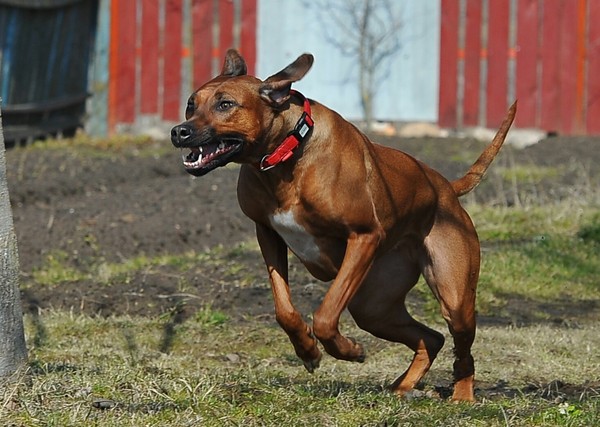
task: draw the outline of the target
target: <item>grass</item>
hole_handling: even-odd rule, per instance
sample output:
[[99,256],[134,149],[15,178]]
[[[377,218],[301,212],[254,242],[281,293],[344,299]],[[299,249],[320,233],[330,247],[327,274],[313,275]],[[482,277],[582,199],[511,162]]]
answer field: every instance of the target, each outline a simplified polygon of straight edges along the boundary
[[[476,404],[451,404],[447,398],[451,391],[452,345],[446,345],[416,393],[401,401],[385,389],[407,366],[412,356],[408,348],[378,340],[358,329],[346,314],[340,328],[364,344],[368,355],[365,364],[344,363],[325,355],[320,368],[313,375],[306,373],[286,337],[274,322],[249,318],[237,322],[208,303],[185,321],[174,322],[174,312],[155,317],[95,317],[50,310],[26,315],[26,332],[30,354],[28,366],[0,387],[0,421],[7,426],[511,426],[600,426],[600,297],[600,218],[597,197],[564,199],[559,203],[530,203],[534,196],[524,196],[521,187],[513,189],[521,202],[510,207],[466,206],[477,226],[483,245],[483,263],[478,295],[478,312],[482,320],[473,350],[477,365]],[[217,247],[208,252],[151,257],[141,256],[115,264],[98,259],[88,265],[70,266],[66,253],[50,252],[44,266],[34,272],[27,286],[52,286],[59,292],[62,283],[91,277],[108,286],[134,280],[137,272],[167,266],[181,272],[192,268],[219,272],[222,285],[264,283],[264,267],[256,267],[258,247],[253,241],[231,248]],[[411,310],[450,340],[436,303],[425,285],[420,283],[409,302]],[[555,170],[500,170],[507,188],[523,179],[529,182],[553,178]],[[313,283],[305,271],[294,266],[289,273],[294,283]],[[582,185],[582,194],[590,195],[594,186]],[[118,150],[123,144],[116,140],[107,150]],[[107,142],[96,142],[99,153]],[[510,321],[514,315],[525,321]]]
[[[175,255],[165,254],[152,257],[141,255],[118,262],[107,262],[100,258],[86,264],[80,263],[77,267],[73,266],[69,259],[69,255],[63,251],[51,251],[46,255],[44,264],[32,272],[32,282],[37,286],[60,286],[61,283],[78,281],[84,279],[93,279],[98,283],[109,285],[129,282],[136,273],[141,271],[168,266],[182,272],[201,265],[208,270],[218,267],[224,269],[224,275],[243,283],[257,279],[258,273],[248,271],[249,266],[243,264],[243,259],[248,252],[258,252],[258,245],[254,242],[244,242],[230,248],[222,246],[217,246],[208,251],[202,252],[191,251],[184,254]],[[261,278],[264,272],[260,271]]]
[[[581,303],[587,301],[597,301],[600,290],[600,240],[599,236],[600,218],[595,208],[583,207],[572,209],[572,202],[562,204],[521,208],[488,208],[477,206],[470,207],[484,247],[478,296],[480,312],[487,315],[501,314],[509,300],[507,296],[524,301],[530,301],[532,310],[540,303],[551,303],[557,306]],[[530,316],[537,315],[532,311]]]
[[99,156],[113,156],[117,153],[124,151],[130,152],[133,151],[137,154],[153,156],[171,152],[172,148],[168,144],[158,143],[148,136],[122,134],[113,136],[110,138],[100,138],[92,137],[84,133],[78,133],[75,137],[70,138],[49,139],[37,141],[22,149],[22,153],[53,150],[68,150],[75,154],[88,156],[92,155]]
[[[573,315],[574,322],[557,324],[541,316],[527,326],[480,326],[474,349],[477,369],[478,401],[475,405],[449,404],[452,354],[448,344],[412,399],[397,400],[384,387],[405,369],[412,355],[405,347],[380,341],[357,329],[349,317],[343,318],[343,331],[364,343],[368,353],[367,363],[359,365],[338,361],[326,356],[318,373],[308,375],[297,359],[284,333],[273,323],[249,319],[241,324],[207,305],[184,323],[172,324],[171,316],[99,318],[52,311],[25,317],[30,355],[29,367],[0,391],[0,418],[6,425],[33,426],[243,425],[338,426],[376,425],[537,426],[588,426],[600,424],[600,319],[597,313],[582,317],[576,307],[584,301],[597,301],[600,272],[600,218],[595,209],[582,207],[575,215],[567,215],[565,206],[510,208],[469,207],[485,245],[479,296],[479,311],[483,317],[501,314],[509,300],[507,296],[531,302],[530,312],[541,303],[576,304],[566,315]],[[247,274],[250,267],[242,265],[248,254],[258,250],[254,242],[227,249],[220,246],[209,253],[133,259],[120,264],[96,266],[89,271],[62,271],[60,255],[53,256],[36,278],[51,278],[55,284],[81,274],[98,274],[99,279],[111,283],[132,277],[134,270],[169,264],[183,271],[193,265],[222,262],[231,265],[226,275]],[[446,332],[440,320],[437,306],[423,285],[415,293],[422,298],[412,303],[438,330]]]
[[[521,311],[531,320],[550,320],[561,316],[567,320],[574,315],[579,317],[584,313],[569,309],[571,305],[584,304],[592,310],[598,299],[600,287],[600,216],[594,208],[583,206],[570,215],[569,205],[563,203],[552,206],[520,208],[496,208],[474,205],[468,207],[478,228],[483,248],[482,266],[478,292],[478,309],[480,316],[512,318]],[[101,259],[89,264],[72,265],[65,254],[51,251],[42,267],[33,272],[32,280],[25,286],[51,286],[58,292],[62,283],[93,278],[100,284],[115,286],[136,280],[136,273],[158,269],[168,266],[174,274],[181,273],[181,287],[189,288],[183,274],[191,270],[201,277],[208,277],[226,287],[266,286],[264,273],[257,244],[253,241],[239,244],[231,248],[216,247],[206,252],[190,252],[182,255],[140,256],[111,264]],[[439,319],[439,307],[427,287],[422,283],[416,287],[408,303],[412,309],[430,321]],[[296,261],[290,271],[292,284],[297,285],[315,282]],[[519,306],[511,307],[516,301]]]
[[[201,425],[214,426],[304,425],[335,426],[377,425],[502,425],[596,425],[600,420],[600,389],[588,380],[600,378],[600,326],[597,322],[584,330],[542,325],[523,328],[507,327],[481,328],[474,351],[477,358],[479,403],[455,405],[434,396],[447,393],[451,366],[451,349],[444,349],[422,386],[423,396],[399,401],[383,388],[404,369],[411,356],[404,347],[377,341],[356,328],[346,319],[346,330],[364,342],[369,352],[367,362],[358,365],[341,362],[325,356],[320,370],[312,375],[307,373],[295,357],[285,335],[270,323],[233,324],[225,320],[214,323],[214,316],[198,317],[176,327],[169,354],[159,351],[168,323],[160,319],[117,317],[105,319],[71,315],[63,312],[43,313],[47,339],[37,347],[30,342],[30,360],[28,369],[0,392],[0,418],[8,425],[77,426]],[[27,317],[28,336],[36,325]],[[567,391],[566,385],[577,385],[573,391]]]

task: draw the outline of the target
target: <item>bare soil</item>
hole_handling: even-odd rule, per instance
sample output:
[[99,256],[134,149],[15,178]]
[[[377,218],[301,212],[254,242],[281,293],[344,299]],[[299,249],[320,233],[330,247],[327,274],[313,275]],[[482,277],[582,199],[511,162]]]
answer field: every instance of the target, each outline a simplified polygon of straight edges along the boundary
[[[44,307],[105,316],[126,314],[154,316],[170,313],[181,319],[206,306],[222,311],[235,319],[270,317],[273,313],[270,290],[260,254],[239,244],[254,241],[254,226],[241,212],[236,197],[237,165],[219,169],[202,178],[191,177],[182,170],[179,151],[170,149],[168,141],[108,149],[89,148],[61,143],[59,148],[14,148],[7,151],[8,177],[22,273],[21,289],[25,309],[33,313]],[[598,185],[600,174],[600,139],[553,137],[522,150],[505,147],[493,167],[521,165],[525,168],[546,167],[562,171],[556,176],[538,178],[522,185],[531,187],[540,198],[551,200],[572,196],[583,177],[592,185]],[[374,137],[379,142],[402,149],[431,165],[450,179],[460,176],[475,159],[484,144],[468,139],[405,139]],[[167,254],[201,254],[212,249],[221,260],[208,260],[184,271],[173,265],[155,266],[134,271],[122,280],[106,283],[94,274],[99,265],[123,262],[144,255],[150,257]],[[304,313],[313,312],[328,286],[308,277],[297,263],[292,270],[293,293],[298,306]],[[34,279],[34,273],[53,259],[70,268],[93,272],[89,276],[41,286]],[[500,189],[489,179],[475,191],[475,200],[482,203],[510,204],[517,202],[512,191]],[[527,322],[527,310],[515,299],[515,315]],[[558,317],[572,315],[564,310],[580,310],[567,307],[553,307]]]

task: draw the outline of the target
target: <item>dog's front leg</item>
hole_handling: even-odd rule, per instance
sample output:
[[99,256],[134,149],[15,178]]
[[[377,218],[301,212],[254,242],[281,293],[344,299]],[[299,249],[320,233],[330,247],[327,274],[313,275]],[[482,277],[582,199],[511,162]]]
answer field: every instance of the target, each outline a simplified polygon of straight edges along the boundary
[[317,342],[310,327],[303,319],[292,303],[288,280],[288,270],[287,247],[284,241],[272,230],[257,223],[256,233],[263,257],[268,270],[275,306],[276,320],[288,335],[297,355],[303,362],[307,370],[312,373],[318,367],[322,355],[317,346]]
[[338,328],[341,314],[357,291],[365,278],[372,264],[376,250],[381,239],[381,233],[375,232],[361,234],[353,233],[348,240],[346,250],[342,264],[337,276],[327,293],[322,303],[315,313],[313,321],[313,329],[316,336],[329,354],[336,358],[349,361],[364,362],[365,356],[362,346],[354,341],[341,335]]

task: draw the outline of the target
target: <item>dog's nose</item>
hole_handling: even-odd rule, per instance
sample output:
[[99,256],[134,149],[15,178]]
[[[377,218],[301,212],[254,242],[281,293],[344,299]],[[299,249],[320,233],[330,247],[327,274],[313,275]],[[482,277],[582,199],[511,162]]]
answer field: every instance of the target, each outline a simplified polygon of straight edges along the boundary
[[176,147],[183,147],[193,134],[193,130],[190,125],[182,124],[176,126],[172,128],[171,133],[171,138],[172,144]]

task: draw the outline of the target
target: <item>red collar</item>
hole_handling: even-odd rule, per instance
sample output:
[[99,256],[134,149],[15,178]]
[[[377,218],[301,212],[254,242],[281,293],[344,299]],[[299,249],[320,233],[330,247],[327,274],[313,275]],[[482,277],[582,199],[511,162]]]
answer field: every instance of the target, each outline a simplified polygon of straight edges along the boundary
[[271,153],[264,156],[259,164],[259,171],[265,171],[272,168],[278,164],[288,160],[293,154],[293,150],[302,142],[306,139],[309,132],[314,127],[314,122],[310,116],[311,112],[309,101],[299,92],[293,89],[289,91],[291,95],[295,95],[299,97],[303,100],[303,106],[304,110],[301,117],[296,124],[293,130],[289,132],[287,136],[281,144]]

